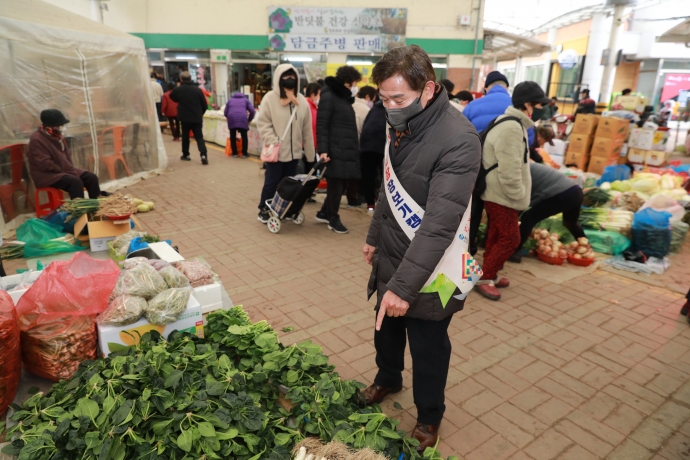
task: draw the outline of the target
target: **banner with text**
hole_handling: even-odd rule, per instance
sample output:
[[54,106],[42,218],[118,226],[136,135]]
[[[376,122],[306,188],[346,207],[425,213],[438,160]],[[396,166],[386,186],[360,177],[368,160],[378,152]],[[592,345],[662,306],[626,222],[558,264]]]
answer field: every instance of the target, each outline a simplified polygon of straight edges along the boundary
[[268,7],[269,39],[271,49],[277,51],[383,53],[397,46],[404,46],[407,22],[407,8],[327,8],[305,7]]

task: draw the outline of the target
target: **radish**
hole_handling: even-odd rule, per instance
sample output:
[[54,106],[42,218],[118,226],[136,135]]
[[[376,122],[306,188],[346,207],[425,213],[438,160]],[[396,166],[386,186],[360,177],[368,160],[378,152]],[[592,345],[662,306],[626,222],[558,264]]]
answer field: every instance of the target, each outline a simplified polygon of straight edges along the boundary
[[295,460],[305,460],[306,454],[306,448],[301,446],[296,457],[295,456]]

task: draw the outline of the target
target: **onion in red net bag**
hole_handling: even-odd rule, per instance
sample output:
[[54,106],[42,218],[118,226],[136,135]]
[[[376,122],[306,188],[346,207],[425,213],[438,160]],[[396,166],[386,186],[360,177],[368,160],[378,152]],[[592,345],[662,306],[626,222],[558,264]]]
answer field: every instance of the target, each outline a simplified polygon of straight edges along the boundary
[[9,294],[4,291],[0,291],[0,417],[4,414],[9,405],[13,402],[19,383],[21,375],[20,331],[14,304]]
[[83,253],[77,253],[71,260],[52,262],[32,286],[22,297],[16,306],[21,331],[22,359],[28,370],[34,374],[53,381],[70,378],[82,361],[96,358],[97,333],[94,320],[95,316],[107,309],[109,296],[114,287],[120,272],[119,267],[111,260],[96,260]]

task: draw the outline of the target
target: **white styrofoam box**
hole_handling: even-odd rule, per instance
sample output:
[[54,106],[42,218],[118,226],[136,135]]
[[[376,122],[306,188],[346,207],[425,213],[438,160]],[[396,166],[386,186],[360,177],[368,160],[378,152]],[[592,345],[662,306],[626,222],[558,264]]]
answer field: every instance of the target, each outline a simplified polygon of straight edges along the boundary
[[[25,275],[23,274],[19,274],[15,275],[11,275],[0,278],[0,285],[1,289],[7,291],[14,303],[16,305],[23,294],[27,292],[29,288],[25,289],[10,291],[9,290],[17,286],[22,280]],[[29,275],[29,282],[35,282],[42,273],[42,271],[32,271]]]
[[143,317],[135,323],[125,326],[104,326],[98,325],[98,338],[102,356],[105,357],[110,353],[138,343],[140,336],[151,330],[157,330],[165,339],[174,330],[189,332],[203,338],[204,336],[203,319],[201,309],[198,302],[192,294],[189,299],[186,310],[182,313],[176,321],[164,326],[156,326],[152,325]]
[[220,283],[216,282],[215,283],[194,288],[193,295],[201,306],[205,314],[208,307],[218,304],[222,305],[222,287]]
[[629,141],[629,146],[633,148],[644,150],[651,150],[652,148],[655,135],[655,131],[650,129],[640,128],[635,128],[631,130]]
[[186,260],[166,242],[158,242],[156,243],[149,243],[149,248],[161,259],[170,263]]

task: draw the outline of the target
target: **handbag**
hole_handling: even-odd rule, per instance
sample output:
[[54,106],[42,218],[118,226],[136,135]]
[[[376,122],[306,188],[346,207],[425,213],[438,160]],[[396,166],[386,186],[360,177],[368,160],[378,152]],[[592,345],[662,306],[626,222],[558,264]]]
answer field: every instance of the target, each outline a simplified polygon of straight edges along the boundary
[[279,142],[274,144],[264,145],[260,157],[263,162],[274,163],[278,161],[282,143],[287,135],[296,114],[297,110],[296,106],[294,111],[292,111],[290,119],[281,138]]

